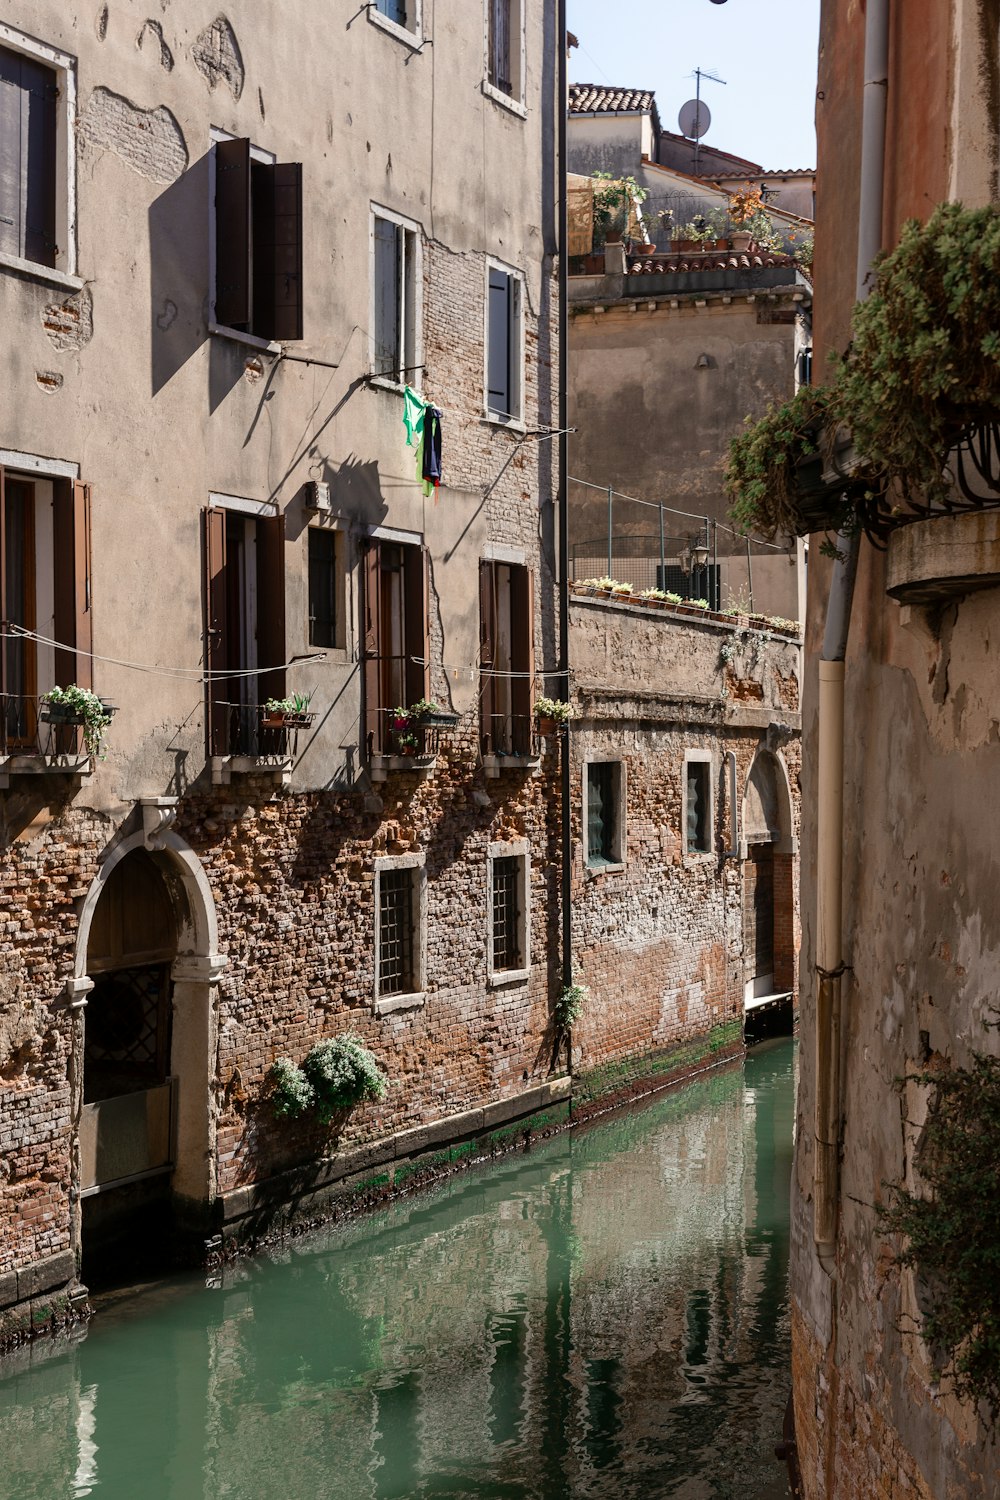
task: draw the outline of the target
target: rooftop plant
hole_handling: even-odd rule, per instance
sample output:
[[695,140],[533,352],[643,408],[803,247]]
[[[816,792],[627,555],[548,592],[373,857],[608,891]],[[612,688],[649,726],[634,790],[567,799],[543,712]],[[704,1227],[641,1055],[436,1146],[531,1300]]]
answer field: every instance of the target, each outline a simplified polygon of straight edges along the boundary
[[539,718],[548,718],[560,723],[577,716],[577,711],[574,705],[565,701],[542,696],[536,699],[534,706],[535,716]]
[[624,233],[629,230],[633,206],[639,206],[648,196],[647,190],[639,185],[633,176],[627,175],[616,179],[610,172],[596,172],[592,174],[593,188],[593,210],[594,242],[596,246],[604,243],[609,233]]

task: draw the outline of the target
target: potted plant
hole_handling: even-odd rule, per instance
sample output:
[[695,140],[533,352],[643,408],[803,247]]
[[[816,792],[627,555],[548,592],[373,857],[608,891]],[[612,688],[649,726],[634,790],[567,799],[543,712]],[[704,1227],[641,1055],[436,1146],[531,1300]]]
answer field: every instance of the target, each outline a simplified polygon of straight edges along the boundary
[[64,688],[56,686],[41,696],[42,709],[41,717],[44,722],[82,727],[86,751],[89,756],[102,755],[103,735],[116,710],[115,705],[99,697],[90,690],[72,684]]
[[619,242],[630,227],[633,207],[637,208],[648,196],[647,190],[641,187],[631,175],[615,179],[610,172],[597,172],[592,174],[593,190],[593,235],[595,247],[606,244]]
[[424,726],[433,727],[454,727],[459,721],[459,715],[453,711],[441,709],[434,700],[420,699],[409,706],[408,713],[410,720]]
[[669,600],[666,592],[658,588],[647,588],[640,593],[639,597],[641,601],[651,607],[663,609]]
[[395,741],[397,753],[405,757],[414,757],[419,751],[419,740],[417,735],[411,731],[401,731],[395,733]]
[[626,600],[632,595],[633,591],[632,585],[628,583],[614,582],[611,593],[611,597],[620,601]]
[[534,706],[534,712],[538,733],[543,736],[550,736],[556,733],[567,721],[576,716],[576,709],[572,704],[562,700],[552,699],[543,696],[537,699]]
[[593,580],[594,592],[597,597],[610,597],[617,581],[606,575]]
[[312,694],[293,694],[281,699],[270,698],[266,700],[262,713],[262,725],[267,728],[277,728],[306,727],[315,716],[308,712]]

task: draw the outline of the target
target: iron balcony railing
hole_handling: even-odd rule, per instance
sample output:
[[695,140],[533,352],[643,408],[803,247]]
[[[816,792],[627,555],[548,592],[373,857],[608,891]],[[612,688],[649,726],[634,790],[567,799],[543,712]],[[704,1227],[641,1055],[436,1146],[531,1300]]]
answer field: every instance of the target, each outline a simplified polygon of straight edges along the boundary
[[298,733],[311,727],[316,717],[315,713],[271,713],[265,705],[234,703],[215,700],[210,737],[212,756],[237,757],[267,761],[293,759],[298,755]]
[[75,761],[84,759],[87,755],[82,716],[72,713],[60,706],[46,704],[38,695],[0,693],[0,758],[18,757],[37,758],[54,761]]

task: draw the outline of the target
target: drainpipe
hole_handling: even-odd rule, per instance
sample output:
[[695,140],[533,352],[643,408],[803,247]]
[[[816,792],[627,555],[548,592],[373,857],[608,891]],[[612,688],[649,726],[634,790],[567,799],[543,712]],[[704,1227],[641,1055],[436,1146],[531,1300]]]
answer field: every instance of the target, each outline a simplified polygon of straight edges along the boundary
[[[816,968],[817,972],[814,1196],[814,1237],[818,1260],[828,1275],[835,1273],[839,1193],[841,985],[845,964],[842,938],[845,660],[859,550],[858,534],[837,536],[838,556],[833,568],[819,675]],[[889,0],[868,0],[866,11],[863,109],[856,293],[859,301],[868,296],[870,267],[881,247],[889,48]]]
[[[557,0],[557,169],[556,198],[558,257],[558,514],[559,544],[558,567],[560,653],[559,670],[560,694],[564,701],[570,701],[569,640],[568,429],[568,341],[567,144],[568,77],[567,54],[567,0]],[[565,988],[573,984],[572,912],[571,765],[571,728],[568,720],[561,736],[561,786],[562,982]],[[572,1041],[567,1042],[570,1062]]]

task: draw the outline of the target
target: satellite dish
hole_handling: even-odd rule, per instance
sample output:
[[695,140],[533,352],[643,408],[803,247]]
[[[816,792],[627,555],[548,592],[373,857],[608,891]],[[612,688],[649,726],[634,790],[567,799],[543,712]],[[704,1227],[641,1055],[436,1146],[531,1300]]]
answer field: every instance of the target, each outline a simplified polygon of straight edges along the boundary
[[711,116],[708,106],[704,101],[694,100],[689,100],[682,107],[679,113],[678,122],[681,133],[686,137],[699,140],[709,129],[711,122]]

